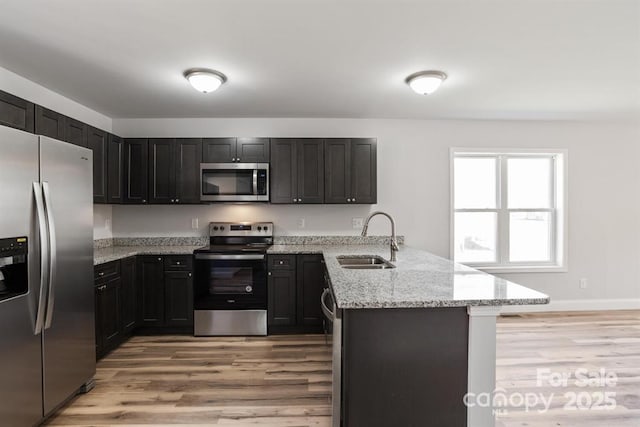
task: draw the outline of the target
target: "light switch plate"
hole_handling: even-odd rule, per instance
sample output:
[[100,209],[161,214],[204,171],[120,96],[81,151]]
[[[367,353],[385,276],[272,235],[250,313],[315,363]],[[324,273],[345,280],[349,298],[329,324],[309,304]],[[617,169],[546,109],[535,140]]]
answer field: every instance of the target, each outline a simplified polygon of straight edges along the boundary
[[199,227],[199,219],[197,218],[192,218],[191,223],[191,227],[193,230],[197,230]]
[[303,229],[301,228],[305,228],[306,224],[306,219],[304,218],[298,218],[297,223],[298,228]]

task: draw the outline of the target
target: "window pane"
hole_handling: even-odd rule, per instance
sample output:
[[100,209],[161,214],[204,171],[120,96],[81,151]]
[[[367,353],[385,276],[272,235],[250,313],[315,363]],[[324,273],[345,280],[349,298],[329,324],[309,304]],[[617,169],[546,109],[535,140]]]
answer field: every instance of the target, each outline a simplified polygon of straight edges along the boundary
[[455,215],[455,234],[454,238],[455,250],[455,262],[496,262],[496,226],[497,214],[493,212],[457,212]]
[[551,225],[551,216],[549,212],[518,212],[510,214],[510,239],[509,256],[511,262],[536,261],[550,261],[551,256],[550,249]]
[[454,159],[454,203],[456,209],[475,208],[496,208],[496,158],[472,158],[458,157]]
[[551,170],[552,164],[550,158],[511,158],[507,160],[508,164],[508,207],[513,209],[522,208],[551,208],[550,204]]

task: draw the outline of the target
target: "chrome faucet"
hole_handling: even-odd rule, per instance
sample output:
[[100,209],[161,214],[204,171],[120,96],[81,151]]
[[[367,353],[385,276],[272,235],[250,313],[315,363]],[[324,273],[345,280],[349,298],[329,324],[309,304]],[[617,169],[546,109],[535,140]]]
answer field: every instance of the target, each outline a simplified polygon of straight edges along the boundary
[[395,223],[394,219],[387,213],[380,211],[375,211],[368,216],[365,221],[361,235],[363,237],[367,236],[368,226],[370,221],[373,217],[377,215],[381,215],[385,216],[390,220],[391,226],[391,233],[390,244],[391,256],[390,261],[397,261],[397,257],[396,255],[399,249],[396,238]]

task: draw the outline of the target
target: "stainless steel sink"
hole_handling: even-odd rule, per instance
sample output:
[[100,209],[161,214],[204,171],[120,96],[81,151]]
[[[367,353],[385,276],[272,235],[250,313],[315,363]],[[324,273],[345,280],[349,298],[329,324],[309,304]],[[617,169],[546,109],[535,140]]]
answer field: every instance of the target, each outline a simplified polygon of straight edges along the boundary
[[354,255],[345,255],[341,256],[338,256],[337,259],[342,268],[353,269],[389,269],[394,268],[396,266],[379,256],[371,255],[352,256]]

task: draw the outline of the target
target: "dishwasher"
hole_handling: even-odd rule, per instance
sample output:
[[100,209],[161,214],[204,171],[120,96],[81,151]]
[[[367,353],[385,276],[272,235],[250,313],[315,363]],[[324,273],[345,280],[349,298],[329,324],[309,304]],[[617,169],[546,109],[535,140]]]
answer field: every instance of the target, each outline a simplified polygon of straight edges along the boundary
[[341,373],[342,363],[342,326],[341,311],[337,307],[330,287],[330,283],[327,275],[325,273],[325,283],[327,287],[324,290],[321,297],[321,307],[326,319],[325,326],[325,333],[331,334],[332,338],[332,427],[341,427],[341,395],[342,377]]

